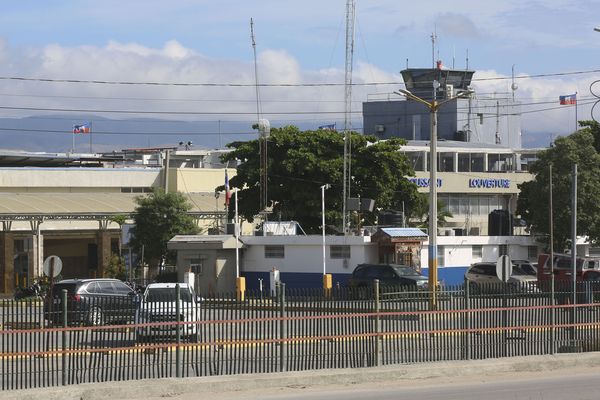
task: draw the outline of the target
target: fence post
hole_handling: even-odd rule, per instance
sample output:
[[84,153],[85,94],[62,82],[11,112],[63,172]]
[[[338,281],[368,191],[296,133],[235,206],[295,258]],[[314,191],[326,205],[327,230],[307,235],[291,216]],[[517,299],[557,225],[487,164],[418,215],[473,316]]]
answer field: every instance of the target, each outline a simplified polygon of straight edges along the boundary
[[67,308],[67,290],[63,289],[61,294],[62,300],[62,315],[63,319],[62,342],[62,385],[66,387],[67,381],[66,360],[67,356],[65,351],[67,344],[67,340],[66,335],[67,333],[66,328],[68,327]]
[[463,325],[464,329],[463,338],[463,349],[464,359],[469,360],[471,359],[470,338],[471,334],[469,330],[470,328],[470,312],[467,310],[470,310],[470,286],[469,282],[465,277],[464,284],[464,303],[465,309],[463,313]]
[[287,370],[286,365],[286,354],[287,346],[285,340],[287,337],[286,326],[286,322],[284,319],[286,315],[285,302],[285,283],[279,283],[278,287],[277,285],[278,290],[280,318],[280,358],[280,364],[279,368],[280,372],[284,372]]
[[381,309],[380,298],[380,283],[378,279],[374,279],[375,303],[375,313],[376,313],[374,321],[375,340],[374,345],[374,355],[373,360],[376,366],[381,366],[381,361],[380,349],[381,337],[380,335],[381,331],[381,323],[379,314]]
[[180,377],[181,357],[180,351],[181,335],[181,324],[182,322],[180,316],[181,312],[180,308],[180,304],[181,292],[179,283],[177,283],[175,287],[176,295],[176,303],[175,307],[177,324],[176,325],[176,377],[178,378]]

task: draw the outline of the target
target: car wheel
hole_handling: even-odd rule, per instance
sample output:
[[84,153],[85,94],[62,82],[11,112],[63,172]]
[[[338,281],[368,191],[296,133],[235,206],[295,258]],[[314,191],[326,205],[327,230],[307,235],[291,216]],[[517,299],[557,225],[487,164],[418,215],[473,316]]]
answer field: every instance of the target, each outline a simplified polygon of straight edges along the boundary
[[95,306],[90,308],[88,312],[88,324],[92,326],[98,326],[103,325],[104,321],[104,316],[101,309]]

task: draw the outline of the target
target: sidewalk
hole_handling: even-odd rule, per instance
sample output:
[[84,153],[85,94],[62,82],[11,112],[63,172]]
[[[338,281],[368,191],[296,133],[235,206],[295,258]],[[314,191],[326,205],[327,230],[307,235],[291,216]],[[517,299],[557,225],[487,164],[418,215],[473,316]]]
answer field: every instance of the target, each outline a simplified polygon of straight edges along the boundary
[[235,375],[195,378],[138,380],[77,385],[16,391],[5,391],[1,393],[2,400],[55,400],[72,399],[76,400],[141,399],[147,400],[164,398],[177,399],[190,399],[201,394],[219,394],[273,388],[311,387],[381,382],[403,382],[439,378],[470,377],[499,374],[514,374],[530,372],[556,371],[561,369],[588,368],[600,368],[600,352],[594,353],[562,354],[551,356],[537,356],[487,360],[465,361],[454,361],[355,369],[323,370],[266,374]]

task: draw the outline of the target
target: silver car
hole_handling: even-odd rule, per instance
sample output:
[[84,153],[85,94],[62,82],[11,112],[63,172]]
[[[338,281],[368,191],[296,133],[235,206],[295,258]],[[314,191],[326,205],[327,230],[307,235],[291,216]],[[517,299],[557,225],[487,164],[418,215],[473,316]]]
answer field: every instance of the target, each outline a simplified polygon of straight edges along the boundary
[[[481,262],[472,264],[465,274],[465,279],[469,282],[476,293],[503,293],[505,288],[496,272],[496,263],[492,262]],[[536,293],[540,292],[537,286],[537,276],[535,268],[527,261],[513,260],[512,262],[513,266],[512,273],[508,281],[508,287],[510,292]]]

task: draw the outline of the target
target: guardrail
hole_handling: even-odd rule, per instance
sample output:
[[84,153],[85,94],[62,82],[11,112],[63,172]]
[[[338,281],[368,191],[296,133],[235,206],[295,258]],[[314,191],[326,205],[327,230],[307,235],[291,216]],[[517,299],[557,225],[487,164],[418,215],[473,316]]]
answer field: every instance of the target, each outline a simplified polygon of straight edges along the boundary
[[[592,300],[598,293],[585,286],[578,287],[578,298],[592,301],[580,304],[560,304],[571,297],[567,291],[557,291],[553,299],[548,293],[527,291],[525,286],[483,287],[474,295],[470,286],[445,288],[439,297],[438,310],[429,310],[428,293],[378,287],[355,290],[346,289],[286,291],[283,284],[274,298],[248,292],[245,302],[236,301],[233,293],[219,298],[210,298],[189,307],[185,303],[164,308],[160,301],[143,311],[138,307],[129,320],[117,318],[110,324],[89,326],[86,312],[95,307],[108,306],[106,302],[91,303],[89,307],[78,307],[65,294],[56,310],[35,301],[3,301],[0,310],[0,376],[2,389],[7,390],[120,380],[291,371],[326,368],[348,368],[447,360],[476,359],[599,350],[600,304]],[[112,302],[109,307],[131,310],[129,303]]]

